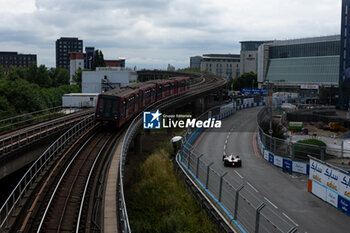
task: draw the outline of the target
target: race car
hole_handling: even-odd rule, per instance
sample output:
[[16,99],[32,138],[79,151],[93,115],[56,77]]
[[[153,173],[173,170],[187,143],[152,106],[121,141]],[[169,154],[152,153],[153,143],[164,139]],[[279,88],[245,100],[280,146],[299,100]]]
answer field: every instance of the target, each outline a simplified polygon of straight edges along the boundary
[[239,156],[237,154],[236,156],[232,154],[230,155],[225,155],[223,156],[224,166],[240,167],[242,166],[242,162]]

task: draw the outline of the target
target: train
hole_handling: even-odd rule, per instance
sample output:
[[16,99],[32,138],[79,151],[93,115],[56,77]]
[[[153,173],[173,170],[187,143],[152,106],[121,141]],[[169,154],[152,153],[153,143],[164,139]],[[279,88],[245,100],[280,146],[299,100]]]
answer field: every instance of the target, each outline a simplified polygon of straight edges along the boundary
[[126,122],[154,103],[163,99],[183,94],[189,91],[190,87],[190,77],[172,77],[172,78],[148,81],[146,82],[130,84],[130,85],[109,91],[98,95],[95,113],[95,121],[100,121],[112,124],[117,127],[121,127]]

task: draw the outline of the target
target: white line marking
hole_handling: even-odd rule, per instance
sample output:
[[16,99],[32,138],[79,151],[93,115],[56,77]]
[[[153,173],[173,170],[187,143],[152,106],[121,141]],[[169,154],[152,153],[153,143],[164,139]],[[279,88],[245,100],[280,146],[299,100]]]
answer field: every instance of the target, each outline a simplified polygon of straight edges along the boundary
[[243,178],[243,176],[241,175],[236,171],[235,172],[242,180]]
[[246,183],[256,192],[258,192],[258,190],[252,185],[248,182]]
[[283,212],[281,213],[295,225],[298,226],[300,226],[294,221],[287,215]]
[[229,139],[229,133],[227,136],[227,139]]
[[224,151],[223,153],[225,157],[226,153],[226,152]]
[[224,146],[224,150],[226,150],[226,143]]
[[278,207],[268,199],[265,197],[263,198],[270,203],[274,208],[278,209]]
[[226,138],[225,144],[227,144],[227,140]]

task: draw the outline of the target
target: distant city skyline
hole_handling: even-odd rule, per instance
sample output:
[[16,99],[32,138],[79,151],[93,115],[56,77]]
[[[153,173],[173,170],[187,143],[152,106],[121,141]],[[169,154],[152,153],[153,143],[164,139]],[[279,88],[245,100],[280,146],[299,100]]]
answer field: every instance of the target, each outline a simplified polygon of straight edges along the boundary
[[189,57],[210,53],[224,53],[239,54],[240,48],[239,41],[250,40],[277,40],[321,36],[340,34],[341,0],[295,0],[287,2],[283,0],[253,0],[249,1],[231,0],[212,1],[206,0],[191,1],[179,0],[152,0],[148,1],[134,0],[127,1],[117,0],[103,0],[99,1],[87,0],[75,0],[74,2],[66,0],[0,0],[1,7],[0,12],[0,51],[12,51],[23,53],[37,54],[38,65],[44,64],[48,67],[55,67],[55,41],[61,37],[77,37],[83,41],[83,47],[92,46],[103,51],[105,59],[115,59],[120,56],[126,57],[126,66],[131,68],[166,69],[169,63],[177,69],[190,66]]

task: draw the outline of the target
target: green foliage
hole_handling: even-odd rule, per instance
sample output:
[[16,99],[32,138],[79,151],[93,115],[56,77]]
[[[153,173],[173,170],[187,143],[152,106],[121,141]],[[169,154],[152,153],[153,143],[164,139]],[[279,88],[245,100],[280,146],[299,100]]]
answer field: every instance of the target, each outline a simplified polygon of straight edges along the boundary
[[231,81],[231,85],[230,85],[233,90],[241,91],[242,88],[256,88],[258,85],[257,80],[257,76],[255,73],[251,72],[247,73],[244,73],[241,75],[235,78]]
[[104,56],[101,50],[95,50],[94,59],[93,65],[93,69],[96,69],[96,67],[103,67],[107,66],[105,64]]
[[321,150],[324,150],[324,152],[326,148],[326,144],[323,142],[319,140],[315,139],[308,139],[304,140],[300,140],[295,143],[294,146],[295,157],[299,159],[306,160],[308,160],[308,155],[310,155],[316,158],[321,159]]
[[66,93],[81,92],[79,86],[75,85],[69,86],[69,73],[67,69],[53,68],[49,70],[43,65],[37,67],[36,64],[32,64],[27,68],[11,66],[7,75],[3,75],[3,70],[0,66],[0,119],[8,118],[9,117],[26,113],[45,109],[62,105],[62,95]]
[[304,140],[299,140],[297,143],[307,144],[312,145],[326,147],[326,144],[322,141],[315,139],[306,139]]
[[128,212],[131,227],[133,232],[140,232],[145,233],[152,232],[216,232],[215,228],[199,205],[186,189],[182,180],[175,173],[173,165],[167,157],[167,152],[163,149],[152,154],[139,168],[134,171],[132,176],[126,185],[126,193]]
[[77,85],[78,85],[81,90],[82,80],[82,71],[80,67],[72,77],[72,81]]
[[52,79],[52,85],[53,87],[57,87],[61,85],[69,85],[70,83],[70,78],[68,69],[62,68],[51,68],[49,71],[50,78]]
[[183,72],[201,72],[199,68],[194,68],[186,67],[188,68],[179,69],[176,71]]
[[37,65],[32,63],[27,69],[24,75],[24,77],[28,82],[37,84],[41,87],[50,87],[52,84],[52,80],[50,76],[49,72],[45,66],[46,65],[40,65],[38,68]]

